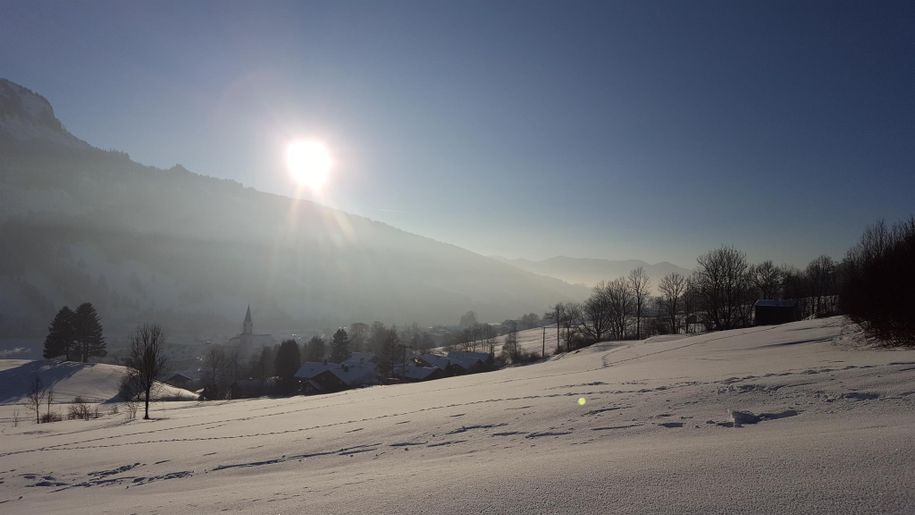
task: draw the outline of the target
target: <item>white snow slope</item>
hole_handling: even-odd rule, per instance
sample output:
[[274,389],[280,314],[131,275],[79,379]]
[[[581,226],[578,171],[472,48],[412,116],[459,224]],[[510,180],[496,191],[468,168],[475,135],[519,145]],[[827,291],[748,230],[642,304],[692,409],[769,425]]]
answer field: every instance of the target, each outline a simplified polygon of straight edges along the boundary
[[[46,389],[53,388],[55,402],[68,403],[78,396],[88,402],[104,402],[115,398],[118,394],[121,382],[126,372],[123,366],[104,364],[91,364],[72,362],[13,360],[0,360],[0,404],[14,404],[26,402],[26,396],[33,387],[36,376],[40,379]],[[194,400],[198,397],[192,392],[160,383],[151,396],[158,399]]]
[[[5,513],[93,512],[184,513],[227,511],[286,513],[738,513],[915,512],[915,351],[862,348],[856,328],[838,317],[668,340],[599,344],[540,364],[423,383],[368,388],[322,396],[207,403],[156,403],[151,421],[125,421],[124,416],[4,428],[0,456],[0,509]],[[758,424],[727,428],[730,409],[766,414]]]

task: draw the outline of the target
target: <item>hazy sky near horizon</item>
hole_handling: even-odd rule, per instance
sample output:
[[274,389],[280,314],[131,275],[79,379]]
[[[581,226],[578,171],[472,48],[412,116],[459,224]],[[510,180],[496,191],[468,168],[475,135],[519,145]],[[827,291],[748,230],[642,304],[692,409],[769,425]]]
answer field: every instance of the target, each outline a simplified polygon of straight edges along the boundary
[[167,168],[178,162],[197,173],[233,179],[261,190],[292,196],[295,191],[283,164],[283,145],[296,136],[324,140],[337,162],[322,202],[484,254],[537,258],[559,255],[662,261],[691,266],[699,253],[724,243],[738,246],[752,257],[802,265],[822,252],[839,258],[875,218],[897,219],[915,213],[915,2],[612,2],[462,1],[200,2],[0,1],[0,75],[47,96],[67,129],[96,146],[126,151],[139,162]]

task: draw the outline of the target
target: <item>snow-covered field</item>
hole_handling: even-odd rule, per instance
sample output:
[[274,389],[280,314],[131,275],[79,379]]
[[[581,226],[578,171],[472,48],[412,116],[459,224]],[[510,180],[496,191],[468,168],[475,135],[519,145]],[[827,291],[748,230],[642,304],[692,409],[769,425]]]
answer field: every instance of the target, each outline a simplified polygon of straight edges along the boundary
[[[90,364],[74,362],[63,362],[40,360],[36,361],[22,360],[0,359],[0,404],[15,404],[24,402],[37,377],[45,388],[53,388],[55,402],[68,403],[78,396],[89,402],[104,402],[115,398],[126,372],[123,366],[104,364]],[[181,399],[190,400],[198,397],[191,392],[160,383],[154,391],[154,397],[161,399]]]
[[[231,511],[285,513],[349,512],[356,513],[487,513],[750,512],[783,513],[913,512],[915,502],[915,350],[860,349],[860,335],[839,317],[709,334],[673,340],[600,344],[539,364],[424,383],[369,388],[324,396],[200,403],[156,403],[153,421],[125,421],[124,416],[3,428],[0,468],[0,511],[7,513],[93,512],[186,513]],[[729,410],[746,410],[762,417],[760,422],[731,428]]]

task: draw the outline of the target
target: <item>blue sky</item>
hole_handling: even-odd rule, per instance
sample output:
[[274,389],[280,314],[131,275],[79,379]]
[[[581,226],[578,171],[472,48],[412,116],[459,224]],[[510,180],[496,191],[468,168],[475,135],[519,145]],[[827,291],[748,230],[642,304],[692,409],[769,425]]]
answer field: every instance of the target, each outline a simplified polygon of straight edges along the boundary
[[337,164],[323,202],[482,253],[535,258],[563,255],[673,262],[690,267],[699,253],[724,243],[746,250],[750,257],[802,265],[822,252],[839,257],[878,216],[895,220],[915,213],[915,4],[908,2],[537,2],[533,1],[153,2],[0,2],[0,74],[48,96],[65,125],[76,135],[100,147],[124,150],[140,162],[168,168],[176,163],[203,174],[234,179],[258,189],[286,195],[295,194],[283,164],[283,144],[294,136],[320,138],[331,148]]

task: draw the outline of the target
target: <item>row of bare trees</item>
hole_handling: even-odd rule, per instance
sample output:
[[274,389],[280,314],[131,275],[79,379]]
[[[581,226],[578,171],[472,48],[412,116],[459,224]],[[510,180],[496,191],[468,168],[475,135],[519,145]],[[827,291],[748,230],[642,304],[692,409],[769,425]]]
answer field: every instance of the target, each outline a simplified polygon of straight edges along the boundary
[[750,325],[753,320],[753,306],[757,299],[791,299],[798,304],[801,316],[834,314],[837,310],[838,278],[842,268],[829,256],[821,256],[812,260],[803,271],[788,265],[776,266],[771,260],[752,265],[744,253],[732,247],[724,246],[699,256],[694,272],[687,276],[677,273],[671,273],[661,278],[657,287],[657,295],[652,295],[652,280],[641,267],[632,270],[627,276],[597,284],[588,299],[581,303],[557,303],[543,318],[557,327],[557,351],[570,350],[587,343],[610,339],[644,338],[653,334],[691,332],[700,326],[703,330],[724,330]]
[[650,295],[651,280],[642,267],[637,267],[626,277],[598,283],[593,289],[591,296],[582,303],[558,303],[543,317],[551,319],[556,324],[557,336],[557,351],[573,349],[587,343],[609,339],[622,339],[628,337],[633,329],[635,338],[641,338],[644,331],[644,321],[652,303]]

